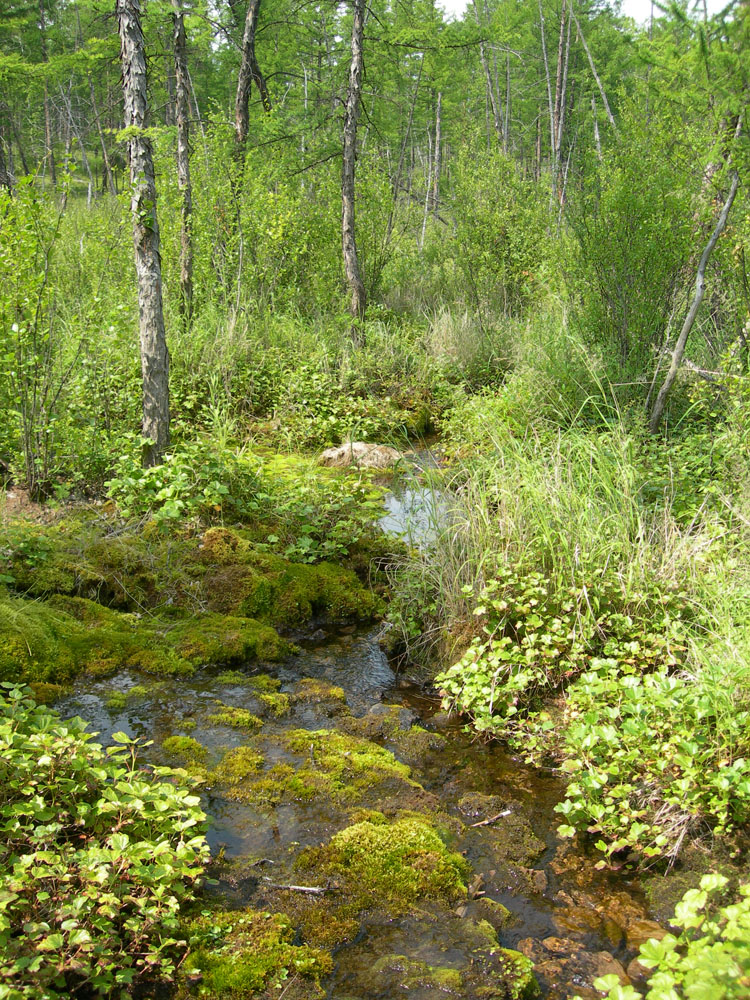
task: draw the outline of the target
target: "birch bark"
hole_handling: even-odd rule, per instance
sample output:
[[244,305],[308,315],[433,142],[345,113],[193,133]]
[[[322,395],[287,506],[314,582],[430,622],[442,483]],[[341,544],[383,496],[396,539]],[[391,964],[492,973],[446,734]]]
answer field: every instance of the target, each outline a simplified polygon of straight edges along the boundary
[[159,230],[156,209],[156,191],[151,143],[146,131],[147,89],[145,46],[141,23],[140,0],[115,0],[120,35],[125,124],[128,131],[134,252],[138,284],[142,381],[142,434],[152,443],[144,446],[142,458],[144,466],[159,464],[169,443],[169,356],[167,348],[163,312]]

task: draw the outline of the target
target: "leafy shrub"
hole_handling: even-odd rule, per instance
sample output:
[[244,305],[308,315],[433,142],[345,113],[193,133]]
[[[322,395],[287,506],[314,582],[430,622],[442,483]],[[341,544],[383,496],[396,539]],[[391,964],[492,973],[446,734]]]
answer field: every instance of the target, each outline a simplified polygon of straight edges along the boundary
[[115,475],[105,485],[125,517],[149,514],[158,522],[165,523],[190,516],[214,516],[218,514],[241,514],[252,508],[255,495],[258,491],[258,479],[253,469],[228,449],[218,449],[214,443],[201,439],[183,444],[166,457],[163,463],[146,469],[140,465],[140,439],[131,438],[132,448],[120,456],[115,465]]
[[105,750],[93,741],[81,719],[63,722],[52,710],[36,705],[23,689],[5,684],[0,695],[0,985],[2,1000],[48,1000],[85,990],[88,996],[105,997],[141,978],[170,979],[186,942],[179,940],[179,908],[191,899],[209,855],[204,835],[205,816],[184,772],[163,768],[143,769],[138,765],[135,742],[120,733],[115,738],[121,745]]
[[621,985],[616,975],[605,976],[595,981],[595,988],[607,993],[608,1000],[744,1000],[750,991],[750,885],[740,885],[738,901],[716,908],[727,879],[715,873],[702,877],[699,889],[690,889],[678,905],[671,923],[681,930],[678,935],[668,934],[661,940],[650,939],[641,946],[638,961],[645,967],[653,970],[645,992]]
[[[596,844],[608,855],[628,848],[648,858],[677,855],[686,836],[707,821],[719,835],[750,819],[750,762],[744,755],[750,751],[750,712],[739,700],[730,711],[724,711],[704,672],[693,678],[683,673],[671,677],[665,667],[642,675],[638,667],[609,659],[592,660],[592,668],[568,688],[559,754],[564,759],[563,768],[571,777],[566,800],[555,808],[566,818],[558,832],[569,837],[578,829],[604,835]],[[726,672],[722,683],[731,693],[735,688]]]

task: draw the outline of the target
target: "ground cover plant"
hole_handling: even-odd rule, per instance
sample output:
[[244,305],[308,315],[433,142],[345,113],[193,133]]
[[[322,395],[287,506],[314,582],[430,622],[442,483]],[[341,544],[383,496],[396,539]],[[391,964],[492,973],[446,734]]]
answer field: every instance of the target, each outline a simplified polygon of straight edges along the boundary
[[0,926],[2,995],[10,1000],[69,996],[86,989],[93,996],[110,996],[140,981],[170,980],[187,946],[180,927],[180,908],[193,898],[210,855],[205,838],[206,818],[188,774],[165,768],[142,768],[135,742],[122,734],[107,751],[94,742],[81,720],[62,721],[52,710],[36,705],[28,690],[4,684],[0,704],[0,740],[2,744],[2,788],[0,808],[3,835],[0,850]]

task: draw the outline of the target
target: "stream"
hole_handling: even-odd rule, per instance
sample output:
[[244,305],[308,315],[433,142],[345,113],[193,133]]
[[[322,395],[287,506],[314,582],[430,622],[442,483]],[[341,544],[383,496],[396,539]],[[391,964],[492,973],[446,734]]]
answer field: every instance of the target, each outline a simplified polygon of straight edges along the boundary
[[[637,881],[627,874],[597,871],[594,858],[556,835],[555,805],[564,795],[559,778],[524,766],[498,746],[479,743],[420,689],[396,678],[379,644],[379,628],[329,628],[316,622],[304,636],[294,636],[300,651],[281,665],[254,664],[237,672],[207,666],[189,677],[157,679],[132,672],[105,679],[80,676],[70,694],[57,707],[63,716],[82,715],[105,744],[116,731],[153,741],[143,754],[157,763],[182,764],[163,742],[180,735],[201,745],[197,768],[213,769],[228,750],[251,743],[263,754],[263,778],[318,767],[312,739],[308,751],[290,743],[290,734],[325,731],[384,747],[411,769],[411,784],[389,779],[364,781],[355,805],[391,816],[404,810],[431,814],[453,850],[465,856],[473,871],[467,898],[448,907],[427,902],[416,911],[394,916],[376,910],[362,916],[358,933],[334,951],[334,970],[323,984],[327,996],[339,1000],[373,1000],[403,996],[414,998],[506,996],[478,988],[478,928],[491,925],[501,947],[516,949],[532,960],[543,995],[552,999],[597,997],[592,980],[607,973],[637,978],[639,967],[630,964],[640,944],[660,928],[651,920]],[[332,795],[299,796],[277,793],[260,806],[209,782],[204,792],[212,850],[228,859],[213,890],[234,904],[292,913],[300,898],[280,887],[307,877],[293,867],[301,850],[324,843],[352,821],[352,803]],[[428,541],[434,520],[418,485],[406,486],[386,499],[385,527]],[[424,979],[414,975],[414,967],[460,971],[463,978]],[[246,710],[263,728],[237,726],[236,710]]]

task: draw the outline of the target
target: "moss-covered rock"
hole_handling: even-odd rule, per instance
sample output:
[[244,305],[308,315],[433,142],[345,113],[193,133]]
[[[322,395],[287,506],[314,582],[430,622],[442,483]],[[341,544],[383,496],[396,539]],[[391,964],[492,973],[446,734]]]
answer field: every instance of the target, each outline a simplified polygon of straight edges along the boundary
[[[295,930],[285,914],[246,910],[209,914],[194,922],[189,930],[199,943],[192,949],[182,969],[181,995],[189,994],[191,981],[199,983],[201,994],[219,1000],[250,1000],[282,986],[291,974],[307,979],[313,986],[332,970],[332,960],[326,952],[308,945],[295,943]],[[322,995],[322,991],[314,990],[307,996]]]
[[470,873],[469,865],[461,855],[450,851],[426,817],[408,816],[389,823],[360,822],[341,830],[324,847],[303,850],[297,862],[300,868],[314,870],[324,876],[342,880],[349,895],[360,903],[363,909],[378,906],[384,907],[391,913],[406,911],[422,899],[453,900],[466,894],[465,880]]
[[231,788],[242,785],[261,771],[264,764],[264,757],[258,750],[251,746],[243,746],[229,749],[211,775],[212,782]]
[[153,616],[142,619],[79,597],[56,595],[45,602],[0,596],[0,679],[63,684],[83,669],[100,676],[128,668],[165,676],[192,673],[194,669],[207,663],[233,663],[259,659],[280,660],[293,648],[270,627],[254,620],[208,613],[175,620]]
[[233,728],[246,730],[252,732],[259,730],[263,724],[262,720],[245,708],[224,705],[220,702],[216,702],[220,709],[208,715],[207,721],[215,725],[221,725]]
[[424,962],[402,955],[385,955],[376,961],[372,967],[371,972],[374,980],[381,981],[385,990],[402,989],[408,991],[418,988],[434,990],[438,994],[463,996],[463,977],[460,970],[443,966],[431,966]]
[[[262,773],[241,782],[224,782],[218,778],[219,768],[215,773],[218,783],[228,785],[222,792],[226,797],[266,808],[273,808],[284,802],[296,801],[303,802],[318,798],[343,806],[357,803],[370,792],[380,793],[384,788],[409,790],[412,786],[419,788],[411,779],[409,767],[397,760],[389,751],[369,741],[328,730],[301,730],[290,730],[279,737],[274,737],[274,754],[280,745],[289,755],[288,759],[274,764]],[[258,740],[250,745],[254,754],[259,752]]]
[[323,680],[314,678],[302,678],[294,687],[291,698],[293,703],[306,703],[315,704],[328,703],[337,704],[340,710],[346,710],[346,694],[342,688],[331,684]]
[[168,757],[171,763],[177,763],[194,774],[203,777],[206,773],[205,764],[208,754],[207,748],[191,737],[183,735],[174,735],[162,741],[162,750]]

